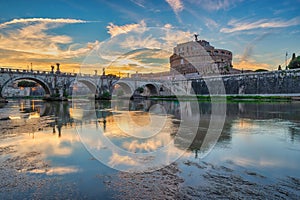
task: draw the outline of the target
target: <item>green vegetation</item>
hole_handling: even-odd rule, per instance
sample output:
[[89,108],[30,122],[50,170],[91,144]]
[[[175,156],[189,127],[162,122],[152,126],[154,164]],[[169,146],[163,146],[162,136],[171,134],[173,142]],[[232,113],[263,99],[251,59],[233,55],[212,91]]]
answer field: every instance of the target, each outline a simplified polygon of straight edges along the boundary
[[288,69],[295,69],[300,68],[300,56],[297,56],[297,58],[294,52],[291,60],[288,66]]
[[119,97],[123,96],[124,95],[124,91],[122,90],[118,90],[116,95]]
[[105,91],[99,96],[100,97],[95,99],[104,100],[110,100],[111,99],[111,95],[110,95],[109,91]]
[[20,97],[5,97],[8,99],[42,99],[45,97],[41,96],[24,96]]
[[228,73],[229,71],[229,66],[226,65],[224,68]]
[[142,87],[138,87],[136,90],[137,92],[142,93],[144,92],[144,88]]
[[[244,101],[251,102],[264,102],[291,101],[292,99],[292,97],[286,96],[258,96],[254,95],[252,96],[248,95],[242,96],[234,95],[218,96],[200,95],[196,95],[197,101],[223,101],[224,99],[225,98],[227,102],[240,102]],[[148,98],[153,99],[176,101],[186,101],[195,100],[195,96],[179,96],[172,95],[168,96],[152,96]]]
[[36,87],[37,85],[37,83],[31,81],[27,81],[23,80],[23,81],[18,82],[18,87]]
[[254,96],[250,96],[246,95],[248,96],[226,96],[227,100],[227,101],[232,102],[238,102],[242,101],[253,102],[266,102],[283,101],[291,101],[292,99],[292,97],[288,96]]

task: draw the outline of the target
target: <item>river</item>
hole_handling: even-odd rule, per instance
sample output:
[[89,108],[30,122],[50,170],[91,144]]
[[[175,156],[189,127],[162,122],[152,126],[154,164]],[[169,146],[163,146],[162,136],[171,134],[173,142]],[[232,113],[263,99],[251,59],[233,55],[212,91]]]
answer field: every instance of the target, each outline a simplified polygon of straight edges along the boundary
[[[9,103],[0,105],[0,177],[0,199],[152,199],[213,199],[217,198],[234,199],[240,198],[257,199],[300,199],[300,102],[240,102],[240,103],[155,101],[146,100],[135,102],[120,100],[92,102],[85,100],[74,100],[74,102],[46,102],[39,100],[9,100]],[[214,118],[214,110],[222,110],[227,111],[221,114]]]

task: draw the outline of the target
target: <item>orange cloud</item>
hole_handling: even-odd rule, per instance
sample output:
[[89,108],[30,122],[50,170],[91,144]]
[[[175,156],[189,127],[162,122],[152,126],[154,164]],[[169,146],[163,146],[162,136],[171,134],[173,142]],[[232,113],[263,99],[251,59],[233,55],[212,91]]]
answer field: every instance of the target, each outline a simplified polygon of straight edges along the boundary
[[[51,35],[45,32],[55,27],[50,27],[45,23],[36,24],[27,26],[20,29],[12,30],[14,31],[7,32],[1,35],[0,48],[6,50],[17,51],[16,53],[20,52],[35,53],[33,54],[52,56],[58,58],[71,58],[75,56],[86,55],[91,49],[91,44],[87,44],[86,46],[75,49],[74,44],[72,46],[71,44],[73,41],[71,37],[66,35]],[[66,50],[62,50],[58,45],[70,45]],[[98,40],[94,44],[98,44]]]
[[[62,70],[66,72],[79,72],[80,62],[76,62],[75,59],[85,57],[93,48],[100,43],[97,41],[85,44],[78,44],[74,43],[72,37],[65,35],[58,35],[50,34],[48,30],[56,28],[62,24],[77,23],[87,23],[87,21],[74,19],[60,19],[38,18],[32,18],[28,19],[15,19],[11,21],[0,24],[1,31],[0,50],[0,60],[2,67],[6,66],[8,67],[22,69],[27,69],[31,68],[31,62],[34,70],[50,71],[50,66],[58,62],[62,64]],[[6,30],[5,28],[16,23],[19,28]]]
[[241,61],[234,63],[233,64],[234,68],[242,70],[242,69],[245,70],[250,70],[263,69],[272,70],[271,66],[269,64],[263,63],[258,63],[254,61],[247,61],[243,60],[245,61]]

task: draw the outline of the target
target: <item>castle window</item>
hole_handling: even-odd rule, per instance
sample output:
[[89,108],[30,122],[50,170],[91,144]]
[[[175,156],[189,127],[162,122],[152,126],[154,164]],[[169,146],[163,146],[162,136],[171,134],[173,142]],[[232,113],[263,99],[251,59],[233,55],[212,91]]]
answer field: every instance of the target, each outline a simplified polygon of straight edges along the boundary
[[182,57],[180,62],[182,63],[180,64],[184,64],[184,59]]

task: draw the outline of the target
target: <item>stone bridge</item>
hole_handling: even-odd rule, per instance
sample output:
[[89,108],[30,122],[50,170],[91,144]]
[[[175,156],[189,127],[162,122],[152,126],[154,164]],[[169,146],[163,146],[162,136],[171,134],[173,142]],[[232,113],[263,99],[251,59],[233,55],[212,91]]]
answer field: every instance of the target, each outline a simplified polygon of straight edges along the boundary
[[138,88],[143,88],[143,92],[145,96],[154,95],[158,95],[163,82],[159,80],[144,80],[133,78],[121,78],[114,75],[98,75],[69,73],[65,73],[58,70],[56,71],[41,71],[25,70],[5,68],[0,68],[0,97],[4,97],[3,93],[3,89],[9,84],[19,80],[30,80],[35,82],[42,86],[47,96],[52,96],[59,97],[68,96],[72,94],[74,83],[75,85],[78,81],[88,87],[91,92],[91,94],[95,94],[95,98],[99,98],[104,92],[108,92],[111,96],[114,92],[114,89],[118,88],[122,88],[124,95],[132,96]]
[[[197,94],[198,95],[222,95],[226,94],[231,95],[269,95],[300,96],[300,69],[251,73],[237,74],[218,76],[188,78],[181,75],[181,79],[157,79],[127,78],[121,78],[114,75],[100,75],[65,73],[58,71],[42,71],[22,70],[6,68],[0,68],[0,98],[3,94],[2,91],[8,84],[20,80],[31,80],[40,84],[44,88],[46,95],[60,97],[73,95],[73,85],[79,82],[87,86],[91,92],[91,94],[100,99],[102,95],[106,92],[110,95],[124,96],[129,97],[138,92],[144,96],[185,95]],[[219,93],[219,89],[223,87],[225,89],[223,93]],[[121,94],[117,92],[122,91]]]

